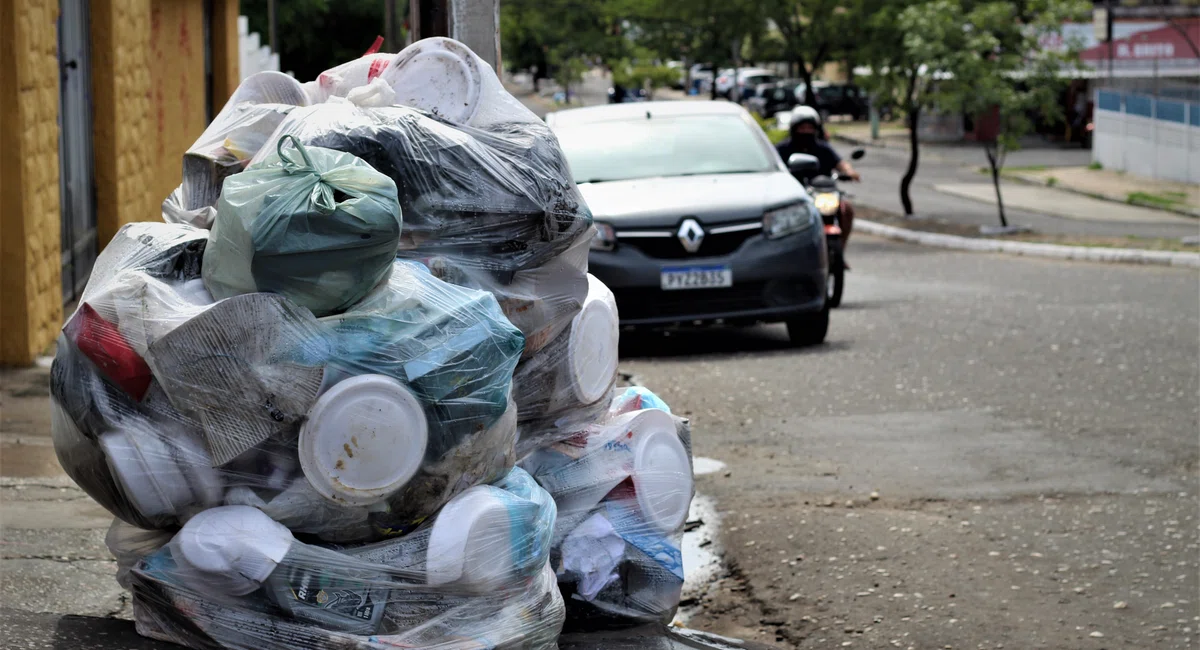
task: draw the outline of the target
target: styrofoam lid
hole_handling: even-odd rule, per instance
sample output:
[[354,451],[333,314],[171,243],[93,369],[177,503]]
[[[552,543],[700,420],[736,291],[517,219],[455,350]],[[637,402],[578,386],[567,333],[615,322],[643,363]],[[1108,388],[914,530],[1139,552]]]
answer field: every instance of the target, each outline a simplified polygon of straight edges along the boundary
[[657,526],[664,532],[675,532],[685,522],[693,492],[693,477],[687,451],[676,433],[673,420],[664,412],[655,408],[639,412],[652,417],[655,422],[645,422],[635,440],[633,479],[639,507],[647,521]]
[[461,493],[444,506],[434,523],[431,532],[426,564],[428,584],[435,585],[457,582],[485,589],[501,586],[514,570],[512,522],[504,501],[497,493],[503,491],[489,486],[475,486]]
[[420,403],[406,387],[394,378],[375,373],[353,377],[338,383],[321,396],[310,410],[299,436],[299,455],[304,474],[317,492],[330,499],[350,505],[368,505],[382,500],[402,487],[419,470],[428,442],[428,424]]
[[604,298],[593,299],[593,293],[612,295],[607,287],[589,275],[589,296],[572,322],[568,346],[570,380],[577,399],[584,404],[591,404],[602,398],[615,379],[618,361],[619,322],[614,302]]
[[290,531],[258,509],[250,506],[234,505],[218,507],[202,511],[190,519],[170,542],[173,557],[194,587],[206,593],[225,593],[237,596],[248,594],[258,588],[276,568],[288,551],[294,539]]
[[177,464],[169,448],[158,436],[157,432],[140,423],[124,421],[122,427],[101,436],[100,443],[113,472],[133,506],[143,515],[154,516],[174,514],[192,501],[192,493],[182,470]]
[[414,43],[398,53],[381,75],[396,91],[396,103],[427,111],[456,124],[466,124],[474,117],[479,105],[483,85],[477,57],[462,44],[447,38],[428,38]]

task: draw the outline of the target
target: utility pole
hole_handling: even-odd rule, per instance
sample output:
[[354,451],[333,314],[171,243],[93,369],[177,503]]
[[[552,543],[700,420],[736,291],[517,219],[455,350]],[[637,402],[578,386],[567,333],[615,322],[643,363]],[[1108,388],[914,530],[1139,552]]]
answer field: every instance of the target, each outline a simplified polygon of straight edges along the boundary
[[1111,88],[1113,84],[1113,70],[1114,48],[1113,36],[1114,14],[1114,0],[1108,0],[1106,14],[1106,39],[1108,46],[1108,84]]
[[278,53],[277,40],[277,13],[276,0],[267,0],[268,20],[268,46],[272,53]]
[[401,49],[397,41],[395,14],[396,11],[395,0],[385,0],[384,5],[384,42],[383,51],[388,52],[396,52]]
[[500,60],[499,31],[499,0],[410,0],[410,23],[413,40],[437,36],[451,37],[462,42],[498,71]]

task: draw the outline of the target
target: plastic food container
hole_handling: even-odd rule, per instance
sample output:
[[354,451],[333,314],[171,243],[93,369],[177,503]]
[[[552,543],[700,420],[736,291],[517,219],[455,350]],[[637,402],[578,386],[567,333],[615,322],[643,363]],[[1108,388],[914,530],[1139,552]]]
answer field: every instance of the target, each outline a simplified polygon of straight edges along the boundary
[[299,440],[300,461],[305,476],[316,490],[327,498],[350,505],[367,505],[379,502],[398,490],[416,474],[425,455],[429,429],[424,412],[418,399],[400,382],[384,375],[366,374],[341,381],[317,399],[301,429]]

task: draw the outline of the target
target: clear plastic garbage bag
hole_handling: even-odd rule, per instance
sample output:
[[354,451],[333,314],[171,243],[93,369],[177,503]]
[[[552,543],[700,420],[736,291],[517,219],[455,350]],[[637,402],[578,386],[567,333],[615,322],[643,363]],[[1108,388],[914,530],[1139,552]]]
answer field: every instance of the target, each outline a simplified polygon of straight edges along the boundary
[[361,542],[410,532],[463,490],[502,478],[515,462],[517,410],[511,398],[511,376],[525,343],[522,334],[506,320],[492,294],[444,283],[417,262],[393,261],[386,280],[346,313],[321,319],[277,293],[247,293],[214,302],[200,283],[204,239],[195,239],[196,229],[180,225],[136,224],[124,227],[100,257],[78,310],[64,327],[51,373],[52,433],[61,464],[77,483],[121,520],[144,529],[173,528],[200,511],[223,504],[255,505],[294,531],[328,541]]
[[481,269],[467,261],[451,255],[440,255],[421,260],[436,277],[453,284],[487,291],[495,297],[506,318],[524,334],[526,342],[522,358],[526,359],[535,355],[570,326],[573,318],[578,314],[588,295],[587,264],[590,235],[584,232],[568,249],[542,266],[506,273]]
[[164,221],[209,228],[216,216],[216,206],[225,178],[242,171],[251,158],[266,144],[267,139],[290,110],[309,103],[300,84],[290,76],[274,71],[262,71],[244,79],[223,108],[184,154],[182,184],[163,202],[162,213]]
[[[399,256],[415,260],[443,254],[456,257],[463,263],[506,273],[540,266],[567,250],[591,224],[591,217],[571,175],[554,134],[541,122],[517,122],[492,125],[484,129],[453,124],[412,108],[400,106],[367,108],[341,102],[320,104],[291,111],[272,138],[293,135],[305,144],[351,153],[395,181],[405,222]],[[261,152],[252,165],[265,157]]]
[[617,375],[619,319],[614,295],[602,282],[588,274],[588,291],[579,312],[572,317],[567,327],[556,337],[518,366],[513,379],[513,389],[520,416],[520,431],[519,456],[532,449],[553,442],[562,432],[591,423],[608,408]]
[[123,566],[128,566],[139,633],[196,648],[475,648],[551,648],[563,622],[563,605],[547,562],[556,509],[552,498],[519,468],[492,485],[475,486],[459,495],[419,529],[403,537],[365,545],[322,545],[305,543],[260,510],[246,506],[222,506],[195,515],[168,541],[114,524],[107,542]]
[[446,37],[434,37],[420,40],[395,54],[373,53],[339,65],[320,74],[315,81],[304,83],[303,87],[311,103],[316,104],[336,98],[345,98],[364,106],[354,95],[369,85],[383,83],[392,88],[393,103],[422,110],[452,123],[482,128],[490,125],[517,122],[534,123],[542,121],[505,90],[494,69],[462,43]]
[[551,557],[567,607],[569,629],[638,624],[655,621],[669,622],[678,606],[684,577],[681,548],[683,530],[694,489],[688,421],[651,406],[664,403],[646,389],[632,389],[617,396],[607,416],[566,438],[533,452],[520,463],[553,495],[559,510]]
[[273,154],[226,181],[218,205],[218,212],[205,253],[203,280],[213,296],[219,299],[243,293],[269,292],[282,294],[319,316],[342,312],[363,298],[387,273],[395,256],[401,230],[401,215],[393,182],[353,155],[301,144],[292,136],[279,137]]

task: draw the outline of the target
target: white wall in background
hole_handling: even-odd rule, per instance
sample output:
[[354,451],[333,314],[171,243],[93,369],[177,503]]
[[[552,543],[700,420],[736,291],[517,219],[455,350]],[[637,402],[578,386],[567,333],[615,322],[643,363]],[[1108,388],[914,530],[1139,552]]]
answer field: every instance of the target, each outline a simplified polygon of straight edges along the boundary
[[249,33],[247,16],[238,16],[238,23],[240,80],[261,71],[279,71],[280,67],[278,54],[271,52],[268,46],[261,44],[259,33]]

